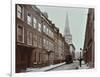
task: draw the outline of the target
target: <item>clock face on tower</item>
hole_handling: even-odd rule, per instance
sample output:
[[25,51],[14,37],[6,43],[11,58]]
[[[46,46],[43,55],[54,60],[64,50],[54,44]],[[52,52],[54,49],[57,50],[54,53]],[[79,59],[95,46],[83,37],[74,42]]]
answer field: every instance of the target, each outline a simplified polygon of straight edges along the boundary
[[68,44],[71,44],[72,43],[72,39],[71,35],[67,35],[69,36],[65,36],[65,39]]

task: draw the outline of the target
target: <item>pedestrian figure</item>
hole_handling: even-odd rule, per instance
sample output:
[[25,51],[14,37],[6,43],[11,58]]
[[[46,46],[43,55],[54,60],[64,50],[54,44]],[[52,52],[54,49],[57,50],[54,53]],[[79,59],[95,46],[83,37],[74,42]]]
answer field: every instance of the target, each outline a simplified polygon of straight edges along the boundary
[[82,59],[83,58],[79,58],[78,60],[79,62],[80,68],[82,64],[81,65]]

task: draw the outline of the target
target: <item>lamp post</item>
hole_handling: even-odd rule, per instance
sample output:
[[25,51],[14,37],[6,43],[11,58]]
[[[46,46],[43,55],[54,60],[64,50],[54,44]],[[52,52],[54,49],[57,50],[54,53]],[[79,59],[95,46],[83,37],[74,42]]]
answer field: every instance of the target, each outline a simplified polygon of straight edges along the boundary
[[81,55],[82,51],[82,48],[80,48],[80,53],[79,64],[81,68],[82,57]]

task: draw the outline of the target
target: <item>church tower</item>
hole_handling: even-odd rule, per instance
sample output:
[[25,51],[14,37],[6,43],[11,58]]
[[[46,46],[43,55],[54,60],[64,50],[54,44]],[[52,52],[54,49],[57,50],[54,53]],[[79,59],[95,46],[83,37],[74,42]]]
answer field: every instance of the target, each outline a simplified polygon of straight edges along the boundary
[[72,36],[70,32],[69,23],[68,17],[68,13],[66,13],[66,18],[65,22],[65,26],[64,30],[65,28],[64,33],[65,40],[68,44],[72,44]]
[[69,45],[70,50],[69,48],[72,58],[73,61],[75,57],[75,47],[72,42],[72,36],[70,32],[69,22],[68,17],[68,13],[66,13],[66,18],[65,23],[64,34],[65,40]]

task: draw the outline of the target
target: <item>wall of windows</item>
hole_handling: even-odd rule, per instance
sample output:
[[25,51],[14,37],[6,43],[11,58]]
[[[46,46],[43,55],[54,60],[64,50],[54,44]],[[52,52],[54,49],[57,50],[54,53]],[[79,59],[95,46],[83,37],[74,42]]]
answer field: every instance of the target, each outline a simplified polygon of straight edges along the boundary
[[52,30],[45,25],[43,25],[43,32],[52,38],[54,37]]
[[[32,20],[32,15],[28,13],[27,18],[27,23],[32,26],[33,24],[33,27],[39,31],[40,33],[42,31],[41,28],[42,30],[41,26],[42,28],[41,23],[40,24],[34,16]],[[32,21],[33,19],[33,23]]]
[[54,51],[54,46],[53,42],[52,42],[49,40],[45,38],[43,40],[43,46],[45,49]]

